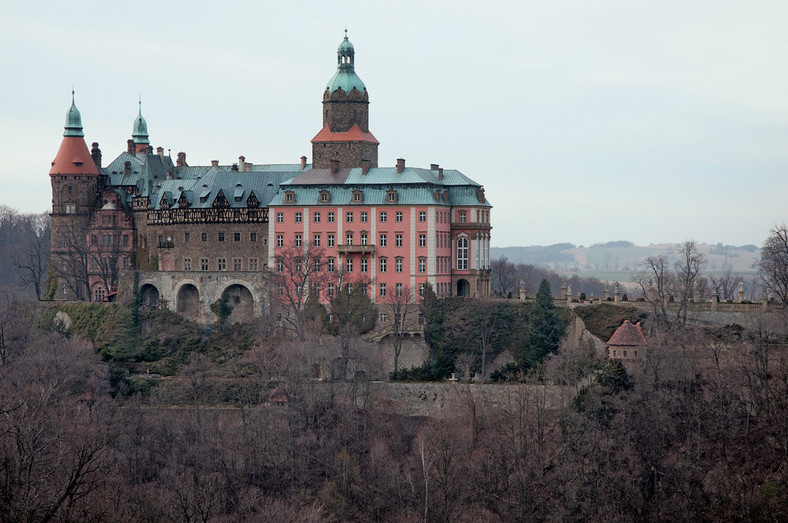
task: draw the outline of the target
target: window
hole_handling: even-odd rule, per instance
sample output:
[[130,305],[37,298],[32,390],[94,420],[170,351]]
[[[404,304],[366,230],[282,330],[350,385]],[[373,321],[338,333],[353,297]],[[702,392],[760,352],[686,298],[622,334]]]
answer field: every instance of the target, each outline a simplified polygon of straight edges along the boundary
[[202,242],[206,242],[207,240],[207,232],[202,232],[201,235],[201,240]]
[[418,261],[418,272],[422,273],[426,272],[426,259],[424,258],[419,258]]
[[403,214],[401,211],[397,211],[395,214],[395,221],[398,222],[402,222],[403,220]]
[[321,262],[319,258],[315,258],[313,261],[313,272],[318,273],[321,271]]
[[294,272],[297,273],[301,273],[302,271],[302,261],[299,259],[298,258],[295,262],[294,267]]
[[[98,245],[98,237],[96,234],[92,234],[91,237],[91,245]],[[63,246],[62,244],[61,246]]]
[[380,222],[383,223],[387,222],[387,212],[380,212]]
[[346,245],[353,245],[353,233],[351,232],[346,234]]
[[320,223],[321,220],[321,216],[319,212],[314,212],[313,215],[313,222],[316,223]]
[[283,223],[284,221],[284,214],[281,212],[277,212],[276,215],[276,222],[279,223]]
[[384,273],[386,272],[387,266],[387,259],[385,258],[379,258],[379,272]]
[[100,302],[105,300],[105,292],[103,288],[104,287],[99,287],[95,289],[95,296],[94,301]]
[[334,247],[335,245],[335,235],[333,234],[328,234],[327,237],[327,243],[328,247]]
[[403,238],[402,234],[396,234],[395,237],[395,246],[398,247],[402,247],[403,243]]
[[394,190],[391,190],[387,191],[387,201],[392,202],[396,202],[397,200],[397,192]]
[[459,214],[459,222],[462,223],[466,223],[467,221],[467,214],[465,211],[461,211],[457,214]]
[[379,239],[379,246],[382,247],[386,247],[387,243],[387,235],[385,234],[380,234]]
[[319,282],[315,282],[313,285],[313,294],[319,296],[321,288],[320,284]]
[[295,194],[292,192],[288,191],[286,194],[286,199],[285,197],[286,202],[291,203],[295,202]]
[[419,234],[419,247],[426,247],[426,234]]
[[[184,242],[189,242],[190,240],[190,232],[184,232]],[[127,236],[124,235],[124,246],[128,245],[127,244],[127,239],[126,241]]]
[[320,192],[320,202],[325,203],[329,202],[330,200],[330,196],[328,192],[324,190]]
[[201,258],[200,263],[201,271],[207,271],[209,270],[208,265],[208,259],[206,258]]
[[403,284],[401,283],[396,283],[395,290],[395,294],[397,297],[401,297],[403,294]]
[[402,272],[403,268],[403,258],[399,257],[398,256],[395,260],[395,272],[400,273]]
[[284,238],[282,234],[277,234],[276,237],[276,246],[279,247],[283,247],[284,245]]
[[257,240],[257,233],[255,232],[251,232],[250,235],[250,241],[252,242],[256,242]]
[[419,222],[426,222],[426,212],[424,211],[420,211],[419,214]]
[[351,258],[347,258],[346,261],[346,272],[349,272],[347,273],[353,272],[353,259]]
[[468,239],[465,237],[460,237],[457,241],[457,270],[468,270],[468,257],[469,253],[468,246]]
[[425,284],[424,283],[420,283],[418,289],[419,295],[420,297],[424,297]]
[[67,188],[67,193],[70,195],[74,194],[73,193],[73,187],[72,185],[68,185]]
[[314,234],[313,237],[313,246],[316,247],[320,247],[321,239],[321,238],[320,234]]
[[184,270],[187,271],[191,271],[191,258],[184,258]]
[[65,210],[67,214],[73,214],[77,211],[76,210],[75,204],[66,204],[65,206]]
[[123,256],[122,259],[122,268],[125,269],[129,269],[130,267],[130,260],[128,256]]
[[302,223],[302,213],[300,212],[296,212],[295,215],[295,222],[298,223]]
[[220,231],[219,233],[218,231],[218,241],[220,242],[224,242],[225,238],[225,233]]
[[359,202],[363,201],[363,194],[359,191],[354,191],[353,194],[353,201],[355,202]]
[[[330,298],[334,297],[335,291],[335,284],[333,283],[328,283],[327,288],[327,296]],[[330,318],[329,321],[330,323]]]
[[281,296],[284,294],[284,290],[283,285],[282,283],[278,283],[277,286],[277,294]]
[[365,257],[364,259],[361,259],[360,265],[360,269],[362,273],[364,273],[368,272],[368,261]]
[[242,269],[242,263],[240,258],[233,258],[233,271],[241,271]]
[[302,245],[302,235],[300,234],[296,234],[295,237],[295,246],[297,247],[301,247]]
[[350,212],[350,211],[346,213],[346,222],[348,223],[352,223],[353,221],[353,212]]
[[276,261],[275,270],[277,272],[283,272],[284,270],[284,263],[282,260],[278,260]]
[[[379,318],[379,322],[383,323],[387,321],[387,314],[385,313],[380,313]],[[383,285],[385,284],[380,284]],[[382,293],[381,295],[383,295]]]
[[363,210],[360,214],[360,218],[362,223],[364,223],[368,222],[368,212],[364,211]]
[[241,240],[241,234],[240,232],[236,232],[232,234],[235,242],[240,242]]
[[327,268],[328,272],[334,272],[335,270],[335,262],[334,258],[328,258],[327,263]]
[[360,236],[361,245],[364,246],[368,245],[368,234],[366,233],[361,233]]
[[335,213],[333,212],[328,212],[327,215],[327,220],[329,223],[333,223],[335,220]]
[[226,259],[224,258],[218,258],[217,261],[217,270],[222,271],[226,270]]
[[385,297],[386,295],[386,283],[380,283],[379,286],[379,296],[381,297]]
[[259,269],[258,270],[259,265],[258,258],[249,258],[249,270],[252,271],[258,271]]

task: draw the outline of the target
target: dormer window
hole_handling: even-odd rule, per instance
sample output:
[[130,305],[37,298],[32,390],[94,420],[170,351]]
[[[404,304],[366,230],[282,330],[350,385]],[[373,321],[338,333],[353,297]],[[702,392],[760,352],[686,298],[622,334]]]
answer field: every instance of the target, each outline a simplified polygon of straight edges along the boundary
[[386,196],[386,201],[390,203],[396,203],[398,200],[398,195],[396,190],[391,189],[387,191]]
[[319,199],[320,203],[328,203],[331,201],[330,192],[327,190],[321,190],[319,194]]
[[364,201],[364,196],[363,191],[357,189],[352,191],[352,201],[355,203],[360,203]]
[[296,196],[294,192],[292,191],[286,191],[285,194],[285,202],[288,203],[295,203],[296,201]]

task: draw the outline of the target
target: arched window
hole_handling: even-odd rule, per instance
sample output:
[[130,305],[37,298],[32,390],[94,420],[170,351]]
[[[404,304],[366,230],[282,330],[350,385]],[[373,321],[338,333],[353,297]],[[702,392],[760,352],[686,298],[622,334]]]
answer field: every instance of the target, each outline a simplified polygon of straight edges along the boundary
[[469,257],[468,239],[465,237],[459,237],[457,243],[457,270],[468,270],[468,255]]

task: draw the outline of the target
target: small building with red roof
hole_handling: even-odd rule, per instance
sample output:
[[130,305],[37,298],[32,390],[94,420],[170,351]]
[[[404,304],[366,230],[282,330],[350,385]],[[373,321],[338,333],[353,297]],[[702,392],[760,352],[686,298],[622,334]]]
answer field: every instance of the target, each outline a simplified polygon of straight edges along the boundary
[[640,360],[644,358],[645,354],[645,349],[648,343],[642,331],[640,321],[633,325],[629,320],[625,320],[621,326],[616,330],[607,343],[608,358],[622,360]]

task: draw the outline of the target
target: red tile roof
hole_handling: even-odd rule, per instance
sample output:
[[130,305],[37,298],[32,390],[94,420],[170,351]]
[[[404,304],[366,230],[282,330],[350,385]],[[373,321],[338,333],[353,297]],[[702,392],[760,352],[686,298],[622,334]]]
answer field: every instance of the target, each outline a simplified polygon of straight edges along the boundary
[[370,132],[363,132],[357,124],[354,124],[347,132],[331,132],[327,125],[312,139],[312,143],[319,142],[367,142],[376,144],[380,144]]
[[625,320],[623,324],[617,329],[607,343],[610,346],[644,346],[648,344],[641,330],[640,322],[633,325],[629,320]]
[[83,138],[79,137],[64,137],[57,154],[51,165],[49,175],[58,174],[86,174],[99,175],[99,172]]

